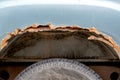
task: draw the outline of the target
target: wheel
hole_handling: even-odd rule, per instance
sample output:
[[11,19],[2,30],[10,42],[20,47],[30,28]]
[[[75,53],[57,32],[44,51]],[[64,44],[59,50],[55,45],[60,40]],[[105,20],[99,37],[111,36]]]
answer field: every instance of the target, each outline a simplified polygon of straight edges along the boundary
[[23,71],[17,76],[15,80],[102,80],[102,78],[94,71],[88,67],[81,63],[73,60],[63,59],[47,59],[49,60],[44,60],[36,63],[30,66]]

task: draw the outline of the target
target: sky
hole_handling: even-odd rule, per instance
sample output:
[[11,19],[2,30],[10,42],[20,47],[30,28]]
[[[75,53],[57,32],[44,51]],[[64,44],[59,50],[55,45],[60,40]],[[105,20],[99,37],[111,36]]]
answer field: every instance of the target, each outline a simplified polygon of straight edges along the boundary
[[[9,32],[14,31],[15,28],[24,28],[24,26],[30,25],[35,23],[42,24],[46,24],[50,22],[53,24],[57,26],[64,25],[78,25],[82,27],[94,27],[98,29],[100,31],[113,37],[114,40],[120,45],[120,23],[119,24],[120,18],[120,4],[119,0],[69,0],[69,3],[68,0],[40,0],[38,1],[40,2],[34,2],[37,1],[39,0],[4,0],[4,1],[1,0],[0,3],[0,39],[1,39]],[[52,1],[54,2],[49,2]],[[47,2],[49,3],[46,3]],[[57,4],[58,3],[60,4]]]

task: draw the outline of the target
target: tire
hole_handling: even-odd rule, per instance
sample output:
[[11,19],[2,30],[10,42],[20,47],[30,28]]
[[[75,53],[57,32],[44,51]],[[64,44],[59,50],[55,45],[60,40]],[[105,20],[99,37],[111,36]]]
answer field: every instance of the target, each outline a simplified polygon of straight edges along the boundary
[[15,79],[16,80],[102,80],[102,78],[94,71],[88,67],[81,63],[73,60],[63,59],[47,59],[49,60],[44,60],[36,63],[30,66],[21,72]]

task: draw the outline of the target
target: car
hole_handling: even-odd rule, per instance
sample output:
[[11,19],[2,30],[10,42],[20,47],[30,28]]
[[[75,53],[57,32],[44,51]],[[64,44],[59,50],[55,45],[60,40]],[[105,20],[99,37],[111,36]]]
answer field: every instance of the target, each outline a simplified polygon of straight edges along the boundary
[[[1,20],[0,29],[1,38],[0,63],[0,77],[6,80],[28,80],[26,79],[34,80],[41,79],[39,80],[48,79],[61,79],[61,80],[69,78],[72,80],[74,79],[79,80],[77,79],[90,80],[110,80],[119,79],[120,68],[119,64],[120,58],[120,52],[119,47],[120,43],[119,34],[120,5],[119,7],[120,2],[111,0],[107,1],[107,0],[102,1],[98,0],[85,1],[75,0],[65,1],[65,2],[61,0],[57,2],[53,0],[49,1],[45,0],[45,1],[39,0],[41,1],[35,0],[37,1],[27,0],[7,0],[5,1],[0,1],[0,22]],[[47,74],[48,78],[44,78]],[[8,32],[13,32],[11,33],[5,34]],[[34,23],[34,25],[30,25]],[[24,28],[22,27],[27,26]]]

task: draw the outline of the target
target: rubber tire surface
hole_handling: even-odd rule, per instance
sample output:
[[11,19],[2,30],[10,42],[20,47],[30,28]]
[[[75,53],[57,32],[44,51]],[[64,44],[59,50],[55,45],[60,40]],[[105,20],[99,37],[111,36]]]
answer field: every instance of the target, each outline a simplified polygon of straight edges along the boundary
[[57,68],[55,67],[61,68],[65,68],[69,70],[74,70],[74,71],[79,73],[81,76],[81,74],[87,78],[89,80],[104,80],[96,73],[95,72],[95,71],[91,69],[87,66],[79,62],[74,60],[64,59],[49,59],[41,61],[40,61],[28,67],[19,74],[15,79],[16,80],[29,80],[29,77],[33,76],[35,73],[40,72],[43,70],[53,68]]

